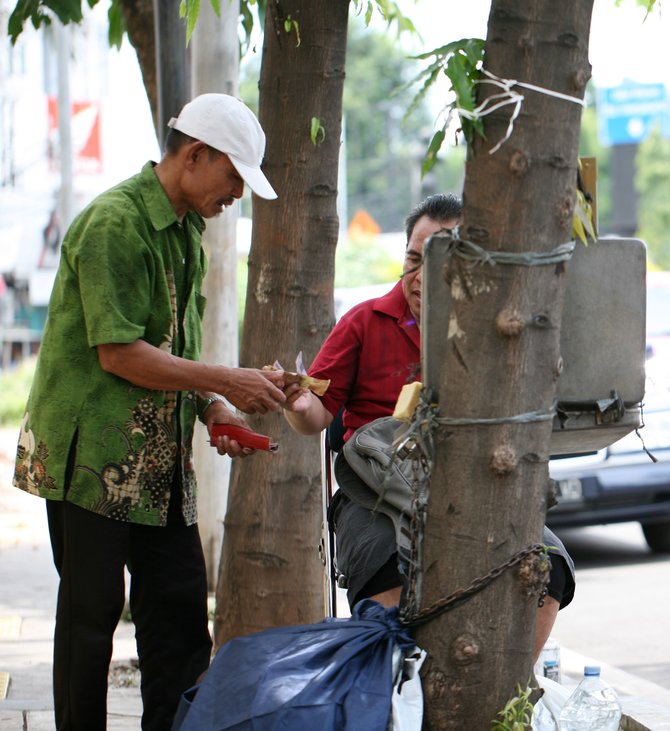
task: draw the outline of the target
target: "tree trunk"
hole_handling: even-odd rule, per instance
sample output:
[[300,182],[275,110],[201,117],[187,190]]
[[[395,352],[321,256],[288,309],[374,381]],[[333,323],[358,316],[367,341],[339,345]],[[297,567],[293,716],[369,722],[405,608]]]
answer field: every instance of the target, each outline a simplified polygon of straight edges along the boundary
[[[260,83],[260,121],[267,135],[265,171],[280,197],[276,202],[254,198],[254,218],[241,361],[242,366],[260,367],[278,360],[286,369],[293,370],[297,353],[302,350],[307,366],[334,324],[333,295],[334,257],[338,233],[336,202],[348,10],[349,0],[279,0],[268,4]],[[309,623],[324,618],[323,567],[318,552],[321,521],[319,438],[305,438],[293,432],[279,413],[249,419],[251,426],[280,440],[277,454],[260,454],[234,463],[226,518],[218,589],[215,633],[217,646],[233,637],[274,626]],[[324,133],[311,141],[312,118],[319,119]]]
[[136,52],[144,84],[150,104],[155,129],[159,138],[158,101],[158,90],[156,76],[156,47],[154,31],[154,5],[153,0],[121,0],[121,6],[129,39]]
[[[144,85],[149,101],[157,137],[162,148],[168,119],[177,114],[190,97],[190,52],[186,45],[184,21],[179,17],[179,3],[174,0],[119,0],[129,39],[136,52]],[[155,4],[160,12],[156,12]]]
[[186,48],[184,24],[179,15],[180,0],[154,0],[154,25],[156,60],[157,102],[157,128],[159,144],[162,149],[167,132],[168,121],[179,114],[180,110],[191,99],[191,77],[190,48]]
[[[208,302],[205,314],[202,361],[236,367],[239,361],[238,336],[236,231],[239,208],[237,204],[219,217],[208,220],[203,237],[203,245],[208,257],[208,272],[204,282],[204,294]],[[239,56],[238,26],[239,0],[231,0],[221,5],[221,15],[217,16],[210,3],[203,3],[191,42],[193,71],[192,82],[193,96],[208,92],[223,93],[238,96]],[[197,423],[194,438],[194,456],[198,481],[198,522],[207,568],[208,584],[212,592],[216,587],[231,464],[230,458],[222,458],[210,447],[205,427]]]
[[[538,266],[480,264],[475,268],[453,255],[440,282],[451,302],[449,312],[424,311],[424,381],[438,375],[429,385],[437,390],[440,416],[475,420],[551,411],[560,365],[559,338],[567,263]],[[552,420],[538,422],[439,426],[424,537],[421,607],[427,606],[509,560],[518,551],[541,540],[548,485],[548,462]],[[547,252],[571,240],[581,108],[578,104],[518,86],[513,89],[525,97],[510,138],[493,155],[488,153],[505,135],[513,107],[506,107],[485,118],[485,139],[478,137],[468,155],[464,192],[465,212],[459,235],[488,251]],[[418,629],[416,641],[430,653],[423,670],[427,729],[487,731],[498,712],[532,677],[532,648],[537,596],[525,595],[517,567],[504,574],[467,602]],[[492,0],[484,66],[489,72],[582,99],[590,70],[587,56],[592,0],[569,0],[558,5],[550,0]],[[500,90],[484,83],[479,87],[478,102]]]

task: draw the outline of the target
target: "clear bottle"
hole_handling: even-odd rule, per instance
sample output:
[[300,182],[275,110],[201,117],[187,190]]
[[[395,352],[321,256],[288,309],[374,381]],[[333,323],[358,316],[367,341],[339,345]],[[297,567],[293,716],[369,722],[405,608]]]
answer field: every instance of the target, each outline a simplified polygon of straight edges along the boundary
[[535,675],[547,677],[561,684],[560,642],[553,637],[549,637],[542,649],[534,668]]
[[584,666],[584,677],[562,708],[559,719],[559,731],[618,731],[622,710],[616,692],[600,678],[600,666]]
[[561,681],[560,668],[556,660],[546,660],[543,665],[543,671],[544,677],[548,678],[558,683],[562,682]]

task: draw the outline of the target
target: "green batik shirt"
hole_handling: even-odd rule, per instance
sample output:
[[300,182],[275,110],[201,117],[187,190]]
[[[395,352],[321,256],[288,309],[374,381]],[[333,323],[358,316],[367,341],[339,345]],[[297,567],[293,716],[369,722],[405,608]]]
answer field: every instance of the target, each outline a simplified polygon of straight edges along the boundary
[[[200,295],[207,262],[200,243],[205,221],[197,214],[189,212],[180,223],[154,171],[152,163],[147,163],[140,173],[99,196],[73,222],[64,241],[33,382],[21,428],[13,484],[48,499],[67,500],[93,512],[120,520],[150,525],[165,525],[172,485],[181,485],[183,514],[187,525],[197,521],[191,440],[196,413],[195,395],[191,392],[159,391],[139,387],[100,368],[96,345],[111,343],[131,343],[140,339],[171,354],[196,361],[200,356],[205,299]],[[70,453],[71,477],[67,490],[66,469]]]

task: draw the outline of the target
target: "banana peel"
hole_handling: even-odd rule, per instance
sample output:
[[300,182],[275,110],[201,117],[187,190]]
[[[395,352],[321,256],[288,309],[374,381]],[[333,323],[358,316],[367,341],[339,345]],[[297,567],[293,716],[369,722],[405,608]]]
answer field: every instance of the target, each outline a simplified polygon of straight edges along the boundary
[[[330,385],[330,379],[317,379],[307,375],[294,372],[284,371],[284,378],[286,385],[290,385],[296,382],[302,388],[310,390],[318,396],[323,396]],[[263,370],[283,370],[274,366],[268,365],[263,367]]]

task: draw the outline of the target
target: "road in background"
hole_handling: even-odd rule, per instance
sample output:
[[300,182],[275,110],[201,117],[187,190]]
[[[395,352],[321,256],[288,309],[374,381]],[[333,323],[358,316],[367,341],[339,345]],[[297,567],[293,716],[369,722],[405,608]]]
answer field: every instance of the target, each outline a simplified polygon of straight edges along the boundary
[[573,602],[560,612],[552,635],[565,647],[586,656],[594,658],[670,690],[670,627],[668,609],[670,602],[670,555],[653,554],[648,548],[637,522],[614,525],[556,531],[575,561],[577,572],[577,588]]

